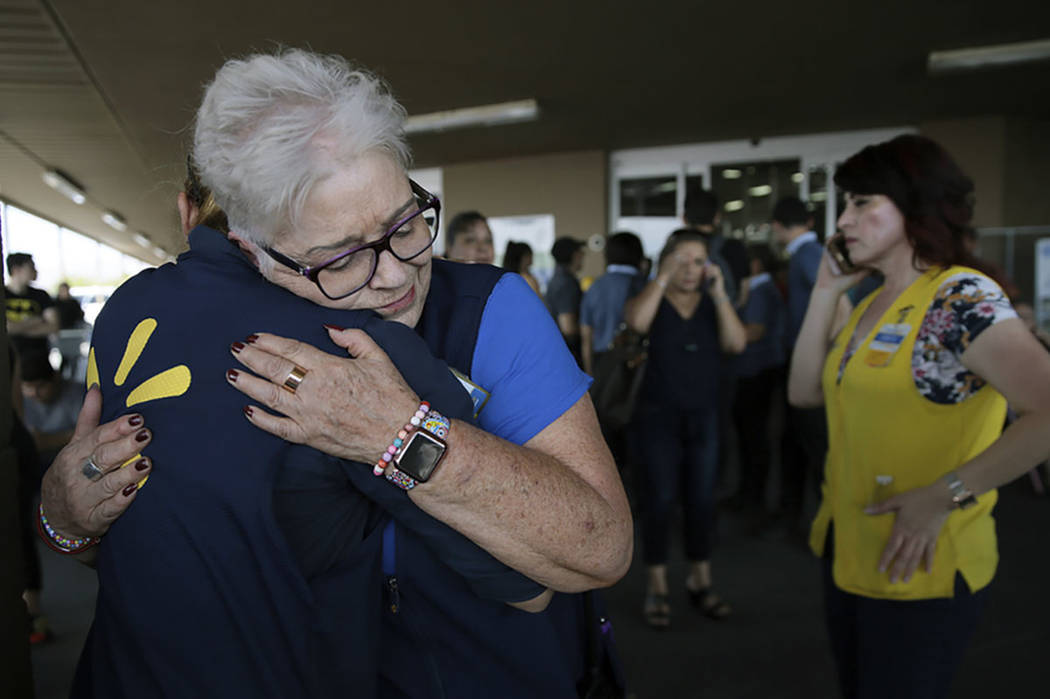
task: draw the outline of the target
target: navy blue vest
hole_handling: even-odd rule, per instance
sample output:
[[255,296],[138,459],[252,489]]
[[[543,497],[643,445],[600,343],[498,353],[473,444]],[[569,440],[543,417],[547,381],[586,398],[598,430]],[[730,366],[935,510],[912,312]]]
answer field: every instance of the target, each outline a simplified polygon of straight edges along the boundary
[[[474,571],[487,583],[503,574],[516,582],[524,580],[451,530],[421,513],[403,492],[371,474],[370,466],[339,461],[306,447],[290,444],[252,426],[240,413],[248,399],[225,383],[225,369],[237,366],[228,344],[260,330],[297,338],[332,352],[343,352],[329,341],[322,323],[364,328],[388,353],[413,388],[449,416],[470,420],[472,407],[463,389],[412,330],[369,313],[322,308],[264,281],[223,235],[199,227],[190,236],[191,249],[174,264],[141,273],[117,290],[96,323],[93,354],[104,398],[104,422],[131,411],[142,412],[155,437],[145,452],[155,461],[154,471],[130,509],[111,527],[98,552],[99,589],[95,619],[79,664],[73,697],[213,696],[290,697],[374,696],[383,583],[380,568],[381,526],[366,495],[428,536],[426,542],[463,575]],[[302,510],[284,495],[296,492],[317,502],[314,514],[340,536],[315,542],[320,557],[293,548],[275,513],[290,501],[292,514]],[[301,568],[307,558],[315,563],[308,580]]]
[[[412,699],[517,698],[566,699],[577,696],[577,685],[585,676],[588,618],[584,595],[556,594],[546,611],[536,614],[520,611],[494,600],[479,599],[463,577],[455,574],[414,534],[398,526],[396,536],[388,531],[384,545],[384,570],[388,583],[383,629],[383,646],[397,651],[382,654],[380,696],[384,698],[407,697]],[[504,272],[494,267],[434,260],[430,295],[418,328],[433,352],[469,377],[483,312],[490,294]],[[621,672],[611,644],[611,627],[598,630],[602,600],[591,599],[594,632],[608,634],[596,641],[616,673]],[[536,595],[540,590],[523,589],[519,601]]]

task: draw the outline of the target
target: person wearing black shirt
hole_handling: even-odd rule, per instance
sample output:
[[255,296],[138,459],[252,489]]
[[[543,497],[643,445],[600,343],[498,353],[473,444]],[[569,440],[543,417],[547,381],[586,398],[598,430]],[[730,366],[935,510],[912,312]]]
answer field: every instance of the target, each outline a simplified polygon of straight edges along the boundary
[[59,328],[58,314],[54,307],[54,302],[48,293],[29,284],[37,279],[37,272],[32,256],[26,253],[13,253],[7,256],[8,283],[5,288],[6,294],[6,313],[8,333],[19,355],[23,356],[31,352],[48,353],[48,336],[57,332]]

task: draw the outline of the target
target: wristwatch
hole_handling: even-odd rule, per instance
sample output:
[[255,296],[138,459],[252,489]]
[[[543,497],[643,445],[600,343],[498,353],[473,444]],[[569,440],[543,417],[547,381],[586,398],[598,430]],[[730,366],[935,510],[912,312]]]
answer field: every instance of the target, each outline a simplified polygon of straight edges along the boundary
[[446,441],[424,429],[417,429],[410,434],[406,442],[394,459],[397,469],[406,474],[418,482],[427,482],[444,456],[447,449]]
[[952,501],[955,507],[959,509],[965,509],[976,504],[977,500],[973,492],[962,482],[957,473],[953,471],[948,474],[948,482],[947,486],[952,495]]

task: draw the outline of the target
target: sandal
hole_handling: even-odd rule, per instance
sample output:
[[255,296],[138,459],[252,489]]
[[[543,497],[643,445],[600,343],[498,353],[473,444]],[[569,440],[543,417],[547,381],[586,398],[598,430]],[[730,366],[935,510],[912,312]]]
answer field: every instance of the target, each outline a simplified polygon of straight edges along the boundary
[[647,624],[652,628],[662,630],[666,630],[670,625],[670,609],[669,596],[665,594],[650,593],[646,595],[643,607],[643,615]]
[[694,590],[687,587],[686,590],[688,594],[691,604],[698,609],[701,613],[710,618],[716,620],[723,620],[730,616],[732,612],[730,605],[713,591],[710,587],[697,590]]

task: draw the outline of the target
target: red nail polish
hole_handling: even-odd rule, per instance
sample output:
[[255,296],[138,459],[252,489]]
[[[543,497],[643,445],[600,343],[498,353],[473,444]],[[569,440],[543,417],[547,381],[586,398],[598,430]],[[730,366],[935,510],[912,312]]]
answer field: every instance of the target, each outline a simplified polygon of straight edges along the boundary
[[143,419],[141,415],[134,415],[129,417],[128,422],[130,426],[137,427],[143,423]]
[[251,334],[246,338],[246,342],[250,344],[256,342],[259,338],[260,337],[256,334]]
[[326,323],[322,325],[327,329],[337,331],[342,331],[346,328],[331,324]]
[[243,410],[246,416],[250,418],[253,416],[253,408],[250,406],[244,406]]
[[122,492],[125,497],[129,496],[133,494],[138,488],[138,484],[132,483],[124,488]]
[[149,463],[147,459],[143,458],[137,461],[134,466],[136,471],[144,471],[149,467]]
[[148,440],[150,436],[148,429],[141,429],[135,436],[135,441],[140,442],[144,442]]
[[240,342],[235,342],[231,344],[231,348],[233,352],[238,353],[245,348],[245,344]]
[[239,375],[239,372],[233,369],[229,369],[226,373],[227,379],[232,382],[236,382]]

